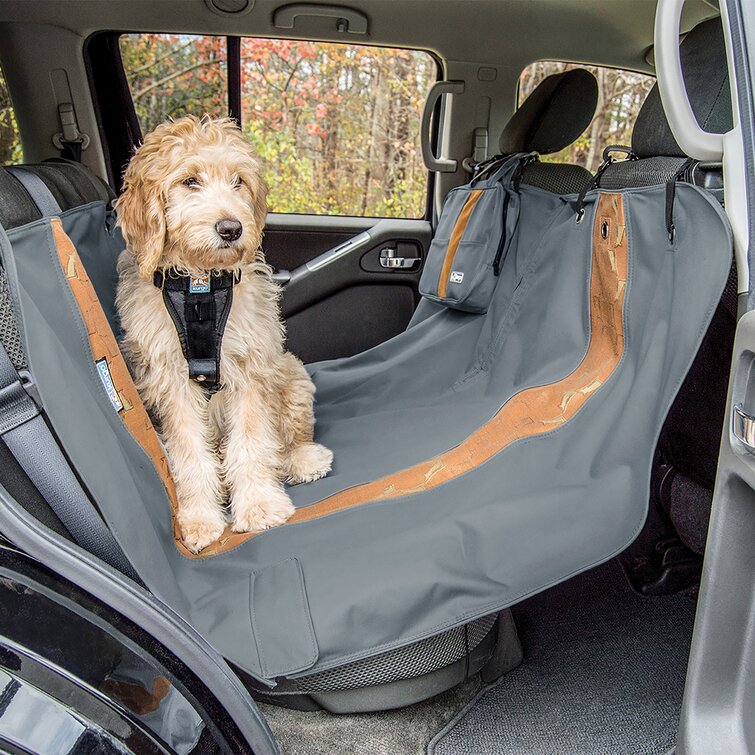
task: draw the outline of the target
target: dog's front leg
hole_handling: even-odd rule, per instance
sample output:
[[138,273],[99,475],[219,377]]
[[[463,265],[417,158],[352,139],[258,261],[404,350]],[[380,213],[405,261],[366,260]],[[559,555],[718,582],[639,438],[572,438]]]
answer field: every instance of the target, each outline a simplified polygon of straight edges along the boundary
[[217,453],[212,445],[212,435],[209,422],[209,401],[203,389],[182,377],[162,391],[159,404],[162,437],[168,461],[176,487],[178,502],[177,519],[184,543],[189,550],[196,553],[220,537],[226,526],[223,507],[224,492],[221,480]]
[[227,433],[224,448],[223,461],[225,478],[230,490],[230,502],[234,531],[240,532],[264,530],[283,523],[294,513],[294,507],[284,490],[280,478],[281,444],[269,397],[263,394],[263,388],[253,385],[248,385],[237,390],[229,390],[225,396],[225,418]]

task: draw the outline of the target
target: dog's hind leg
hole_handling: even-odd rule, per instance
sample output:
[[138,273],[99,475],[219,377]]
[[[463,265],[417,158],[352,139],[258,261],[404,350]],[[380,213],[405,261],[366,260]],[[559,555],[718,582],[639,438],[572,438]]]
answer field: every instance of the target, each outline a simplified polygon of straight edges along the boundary
[[281,445],[268,392],[261,386],[252,384],[236,390],[226,389],[220,394],[224,400],[226,435],[223,445],[223,466],[225,479],[230,491],[230,504],[234,531],[240,532],[264,530],[283,523],[294,513],[294,507],[284,490],[279,475],[281,452]]
[[223,505],[224,493],[217,454],[211,440],[208,412],[208,401],[204,392],[200,387],[183,378],[161,386],[159,404],[161,434],[171,472],[175,483],[178,500],[177,520],[184,543],[189,550],[197,552],[219,538],[226,526]]
[[313,396],[315,391],[314,385],[302,363],[290,353],[285,353],[281,359],[281,366],[278,374],[281,380],[279,425],[283,444],[283,474],[287,481],[293,483],[311,482],[324,476],[331,470],[333,453],[323,445],[313,442],[314,422]]

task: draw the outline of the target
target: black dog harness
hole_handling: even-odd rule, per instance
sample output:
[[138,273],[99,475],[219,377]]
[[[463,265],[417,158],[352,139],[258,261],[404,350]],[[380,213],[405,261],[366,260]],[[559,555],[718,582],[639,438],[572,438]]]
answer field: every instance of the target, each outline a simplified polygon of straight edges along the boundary
[[241,273],[221,272],[202,277],[194,277],[180,274],[174,270],[155,272],[153,284],[162,291],[163,300],[176,328],[184,356],[188,362],[189,378],[198,382],[211,393],[217,392],[222,386],[220,378],[220,360],[222,339],[233,297],[233,287],[241,280]]

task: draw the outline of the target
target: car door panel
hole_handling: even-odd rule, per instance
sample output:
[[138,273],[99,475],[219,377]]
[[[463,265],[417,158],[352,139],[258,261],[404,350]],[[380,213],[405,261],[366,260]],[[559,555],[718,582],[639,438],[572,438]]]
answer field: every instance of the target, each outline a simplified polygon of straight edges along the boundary
[[423,263],[432,236],[431,225],[424,220],[357,218],[336,218],[315,216],[270,215],[263,245],[268,262],[284,288],[281,304],[282,313],[287,325],[287,348],[307,363],[351,355],[372,347],[403,331],[411,318],[419,298],[418,285]]

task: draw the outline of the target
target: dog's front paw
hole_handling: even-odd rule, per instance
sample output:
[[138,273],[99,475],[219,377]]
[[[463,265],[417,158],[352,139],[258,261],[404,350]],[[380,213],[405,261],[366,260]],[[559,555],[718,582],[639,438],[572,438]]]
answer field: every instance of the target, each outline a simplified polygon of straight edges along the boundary
[[286,477],[288,482],[295,484],[315,481],[324,476],[332,469],[333,453],[323,445],[316,443],[304,443],[291,450],[287,462]]
[[183,542],[187,549],[196,554],[209,545],[220,538],[227,525],[221,511],[214,514],[205,514],[201,516],[179,515],[178,520]]
[[243,496],[235,495],[231,502],[233,517],[232,529],[236,532],[262,531],[282,524],[294,514],[295,508],[287,494],[279,487],[271,485],[246,492]]

